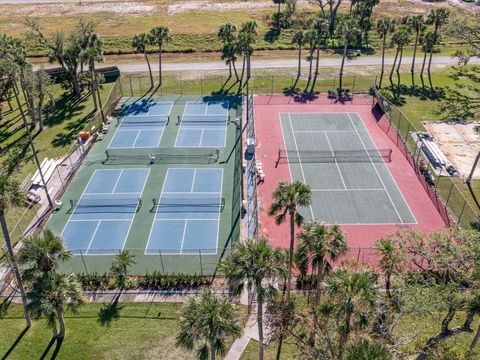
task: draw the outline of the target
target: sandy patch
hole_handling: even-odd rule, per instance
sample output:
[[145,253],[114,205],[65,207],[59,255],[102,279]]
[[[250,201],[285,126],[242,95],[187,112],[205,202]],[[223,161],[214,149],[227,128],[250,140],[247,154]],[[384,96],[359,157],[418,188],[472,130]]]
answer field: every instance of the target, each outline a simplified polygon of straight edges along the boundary
[[[473,165],[475,158],[480,150],[480,135],[474,132],[474,127],[480,125],[480,122],[465,122],[461,123],[445,122],[424,122],[424,125],[434,139],[437,144],[449,160],[457,170],[462,178],[467,178]],[[480,179],[480,166],[477,166],[473,176],[474,179]]]
[[139,14],[150,13],[156,11],[158,7],[139,2],[108,2],[106,3],[91,3],[79,5],[75,3],[63,4],[24,5],[19,7],[13,8],[9,11],[11,15],[34,16],[40,17],[43,16],[55,17],[75,15],[84,15],[100,13],[108,13],[121,16],[124,15]]
[[205,0],[198,1],[190,2],[185,2],[169,5],[167,8],[167,14],[172,15],[178,13],[195,10],[204,10],[223,11],[243,9],[263,9],[268,8],[274,6],[272,2],[240,2],[218,3],[212,2]]

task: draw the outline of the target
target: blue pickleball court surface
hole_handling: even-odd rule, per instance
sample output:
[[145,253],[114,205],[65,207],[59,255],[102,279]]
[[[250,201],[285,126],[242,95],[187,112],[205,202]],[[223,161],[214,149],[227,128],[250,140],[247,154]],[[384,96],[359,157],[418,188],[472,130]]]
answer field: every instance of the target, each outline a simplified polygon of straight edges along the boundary
[[108,255],[117,253],[123,249],[133,219],[141,204],[140,200],[150,169],[110,169],[106,170],[95,170],[88,184],[79,200],[72,204],[71,215],[62,233],[63,238],[70,249],[76,249],[75,254],[81,253],[89,255]]
[[120,121],[117,131],[109,144],[109,148],[152,148],[159,147],[160,143],[165,127],[168,123],[169,116],[174,102],[139,102],[131,104],[125,115]]
[[222,190],[223,174],[223,168],[169,168],[166,177],[161,194],[155,207],[155,219],[150,234],[145,254],[196,254],[200,251],[204,254],[216,254],[217,250],[220,215],[223,208]]
[[225,147],[228,119],[229,104],[227,101],[215,102],[189,101],[186,105],[183,115],[181,119],[181,124],[176,141],[175,147]]

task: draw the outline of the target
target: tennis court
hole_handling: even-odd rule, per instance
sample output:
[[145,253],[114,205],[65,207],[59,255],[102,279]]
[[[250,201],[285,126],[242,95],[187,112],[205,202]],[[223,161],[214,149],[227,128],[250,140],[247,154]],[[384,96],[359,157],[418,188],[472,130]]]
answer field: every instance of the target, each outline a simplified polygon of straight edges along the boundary
[[312,192],[312,204],[306,209],[302,209],[302,214],[308,219],[318,219],[327,223],[350,224],[412,224],[417,222],[385,163],[391,161],[392,149],[378,149],[374,143],[360,117],[357,113],[281,113],[280,118],[285,148],[278,151],[276,166],[288,163],[292,180],[298,180],[311,186]]
[[122,148],[154,148],[159,146],[165,127],[168,123],[171,110],[173,106],[173,102],[145,102],[132,103],[128,108],[124,117],[119,120],[119,126],[108,147],[111,149]]
[[177,147],[225,147],[226,141],[227,128],[229,121],[229,117],[228,113],[229,105],[228,101],[205,101],[190,101],[187,102],[182,116],[178,120],[180,127],[175,145]]
[[141,198],[149,173],[149,169],[97,169],[93,174],[80,199],[70,201],[70,217],[62,233],[64,239],[69,249],[80,251],[89,255],[105,255],[117,253],[123,249],[126,240],[134,217],[142,205]]
[[224,200],[222,196],[223,168],[169,168],[167,172],[162,191],[158,199],[154,199],[151,211],[155,212],[155,218],[151,230],[145,254],[179,254],[198,253],[198,249],[203,249],[203,254],[216,254],[217,250],[220,215],[224,205]]

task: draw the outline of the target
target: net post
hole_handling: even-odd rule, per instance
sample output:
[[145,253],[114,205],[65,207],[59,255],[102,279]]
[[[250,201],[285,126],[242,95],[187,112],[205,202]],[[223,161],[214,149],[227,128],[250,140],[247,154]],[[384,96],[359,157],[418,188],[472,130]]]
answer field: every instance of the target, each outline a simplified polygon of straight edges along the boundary
[[82,261],[83,264],[87,275],[89,274],[88,272],[88,268],[87,268],[83,254],[83,252],[80,248],[79,252],[80,250],[80,254]]
[[279,147],[277,154],[277,159],[275,163],[275,168],[277,168],[280,161],[281,151],[281,150]]
[[163,259],[162,255],[162,251],[159,248],[159,255],[161,264],[162,272],[163,273],[165,273]]
[[199,253],[200,267],[200,272],[203,277],[203,265],[202,254],[201,249],[198,249]]

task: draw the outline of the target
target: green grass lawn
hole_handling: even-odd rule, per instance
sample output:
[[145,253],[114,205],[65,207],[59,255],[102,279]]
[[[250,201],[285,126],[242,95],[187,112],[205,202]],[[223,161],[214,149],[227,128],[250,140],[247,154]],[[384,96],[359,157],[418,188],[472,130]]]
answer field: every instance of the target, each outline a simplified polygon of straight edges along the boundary
[[[56,101],[54,109],[46,112],[45,121],[45,129],[42,133],[33,132],[35,146],[38,153],[40,162],[46,157],[51,158],[59,158],[68,152],[77,136],[78,132],[90,127],[89,121],[92,119],[94,107],[91,95],[86,93],[80,98],[74,98],[59,85],[54,85],[53,90]],[[0,124],[0,146],[6,150],[0,157],[0,164],[3,171],[7,171],[12,178],[20,182],[35,173],[36,167],[28,141],[26,132],[22,125],[19,109],[14,107],[14,111],[8,111],[4,113],[4,120]],[[34,217],[37,208],[28,209],[21,207],[13,207],[7,210],[7,221],[12,231],[20,218],[21,220],[12,235],[14,242],[19,240],[22,232]],[[103,101],[105,101],[113,84],[104,84],[100,91]],[[25,212],[25,216],[21,215]]]
[[[195,359],[194,354],[175,347],[175,338],[179,328],[178,321],[182,304],[170,303],[94,303],[83,306],[77,314],[66,314],[67,335],[55,359],[89,359],[102,360],[127,359],[131,360],[150,359]],[[18,305],[10,305],[7,311],[0,315],[0,356],[5,356],[11,348],[8,359],[38,359],[46,350],[51,338],[51,329],[47,327],[44,319],[35,322],[25,335],[19,339],[24,327],[22,307]],[[239,315],[243,322],[245,318],[245,308],[238,307]],[[55,350],[55,344],[49,350],[44,358],[50,359]],[[12,348],[18,338],[18,344]]]

